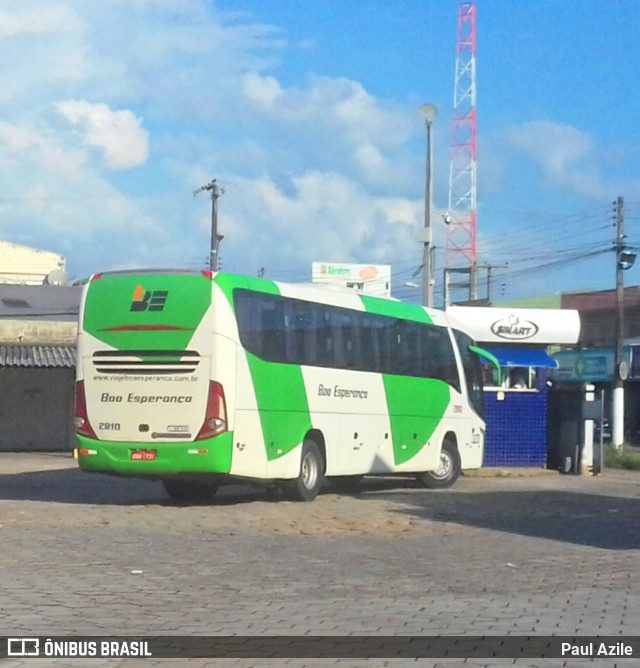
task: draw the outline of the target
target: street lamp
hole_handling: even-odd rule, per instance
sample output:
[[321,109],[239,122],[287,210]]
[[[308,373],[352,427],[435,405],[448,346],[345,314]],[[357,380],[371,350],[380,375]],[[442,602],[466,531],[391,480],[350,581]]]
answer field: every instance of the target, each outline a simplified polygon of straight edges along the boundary
[[437,114],[437,108],[431,104],[425,104],[420,107],[420,112],[425,121],[427,133],[427,147],[425,189],[424,229],[420,239],[423,244],[423,261],[422,294],[423,305],[433,307],[433,284],[431,255],[432,245],[431,212],[432,190],[432,123]]
[[211,229],[210,246],[209,269],[214,272],[217,272],[219,268],[219,245],[224,236],[218,233],[218,205],[217,200],[224,193],[224,189],[218,186],[216,179],[213,179],[212,181],[193,192],[194,196],[198,195],[200,192],[211,191],[212,208],[211,215]]
[[623,271],[630,269],[634,265],[637,255],[628,251],[621,251],[618,257],[619,269]]

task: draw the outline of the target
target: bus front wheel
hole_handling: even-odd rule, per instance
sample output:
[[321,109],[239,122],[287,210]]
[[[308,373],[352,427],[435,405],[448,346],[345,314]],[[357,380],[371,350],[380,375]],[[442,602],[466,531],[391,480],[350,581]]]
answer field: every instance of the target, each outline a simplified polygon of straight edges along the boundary
[[418,477],[418,480],[424,487],[432,489],[440,489],[452,486],[458,478],[461,472],[461,460],[455,443],[449,439],[445,439],[441,451],[438,467],[433,471],[425,473]]
[[177,500],[200,502],[209,500],[214,497],[217,491],[217,485],[213,482],[195,481],[188,478],[167,478],[162,481],[165,490],[170,497]]
[[317,444],[311,440],[306,440],[303,444],[301,457],[300,470],[298,477],[292,480],[283,481],[282,488],[284,494],[287,499],[308,502],[314,500],[318,494],[322,485],[324,465],[323,457]]

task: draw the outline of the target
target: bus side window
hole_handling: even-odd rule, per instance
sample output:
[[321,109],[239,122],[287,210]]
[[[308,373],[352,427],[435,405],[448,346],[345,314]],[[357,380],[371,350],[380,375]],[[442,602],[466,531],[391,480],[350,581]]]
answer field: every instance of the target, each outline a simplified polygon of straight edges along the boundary
[[261,303],[260,316],[260,328],[262,333],[261,350],[261,357],[267,360],[277,362],[284,362],[286,358],[285,351],[285,331],[284,326],[285,322],[283,302],[274,300],[266,300]]
[[295,349],[292,353],[292,361],[299,364],[313,366],[317,364],[316,345],[316,322],[317,310],[314,304],[304,302],[294,303],[295,315]]
[[335,354],[334,335],[331,323],[331,313],[329,309],[321,305],[318,309],[316,328],[317,354],[316,362],[318,366],[327,367],[331,367],[335,365]]
[[408,357],[407,364],[407,374],[422,376],[423,364],[422,354],[423,350],[422,345],[422,333],[424,328],[420,323],[412,322],[407,322],[406,332]]
[[314,363],[315,359],[313,348],[313,343],[310,339],[314,336],[312,305],[308,303],[291,300],[281,300],[284,305],[285,327],[285,357],[284,361],[291,364],[310,365]]
[[337,345],[337,366],[348,369],[357,369],[357,364],[356,329],[353,321],[352,314],[343,309],[339,309],[334,312],[333,323],[334,325],[333,330]]
[[349,313],[346,325],[348,333],[349,344],[349,368],[360,370],[368,370],[368,362],[365,360],[362,331],[363,333],[362,313],[356,311]]
[[395,320],[395,327],[394,338],[396,343],[395,352],[395,358],[394,362],[395,372],[400,375],[412,375],[412,371],[413,363],[411,345],[411,323],[404,320]]
[[361,346],[362,364],[364,370],[374,372],[381,372],[381,356],[379,331],[380,318],[375,315],[363,312],[360,316]]
[[282,301],[278,297],[242,290],[235,290],[234,296],[240,340],[245,349],[256,356],[269,361],[280,362],[284,361],[285,356],[284,321],[284,310]]
[[377,321],[374,334],[377,342],[376,344],[379,351],[379,365],[377,371],[383,373],[394,373],[392,356],[391,352],[394,345],[393,338],[395,334],[395,323],[392,319],[384,318],[379,318]]
[[239,337],[242,344],[246,349],[259,354],[257,350],[256,333],[256,316],[255,309],[251,308],[251,304],[246,293],[237,290],[234,295],[235,307],[236,308]]

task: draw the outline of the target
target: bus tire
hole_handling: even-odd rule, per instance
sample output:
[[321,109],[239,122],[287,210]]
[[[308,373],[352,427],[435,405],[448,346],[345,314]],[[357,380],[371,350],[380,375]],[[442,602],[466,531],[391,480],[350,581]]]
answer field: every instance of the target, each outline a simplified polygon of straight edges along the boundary
[[455,443],[449,438],[445,438],[442,447],[439,464],[438,468],[434,471],[428,472],[419,476],[418,480],[424,487],[432,489],[440,489],[447,488],[453,485],[458,478],[461,472],[461,460]]
[[300,466],[300,472],[297,478],[291,480],[287,480],[282,483],[282,489],[285,497],[291,500],[309,502],[314,500],[318,494],[321,488],[323,480],[324,463],[322,455],[318,446],[313,440],[305,440],[302,447]]
[[171,498],[176,500],[201,502],[209,500],[214,497],[217,491],[218,487],[215,482],[210,482],[197,481],[187,478],[167,478],[162,480],[163,485],[166,492]]
[[364,476],[360,474],[354,475],[335,476],[330,478],[330,482],[333,488],[339,492],[346,493],[352,493],[356,492],[358,487]]

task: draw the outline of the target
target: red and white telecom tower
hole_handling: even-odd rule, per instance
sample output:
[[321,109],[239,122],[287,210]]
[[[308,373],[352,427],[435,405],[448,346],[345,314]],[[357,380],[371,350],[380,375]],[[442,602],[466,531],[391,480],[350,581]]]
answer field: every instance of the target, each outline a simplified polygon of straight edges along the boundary
[[448,208],[449,220],[445,261],[445,304],[450,300],[449,279],[451,275],[468,274],[469,299],[477,299],[476,218],[476,108],[475,63],[476,42],[475,9],[473,2],[464,2],[459,5],[457,32],[457,48],[452,129]]

